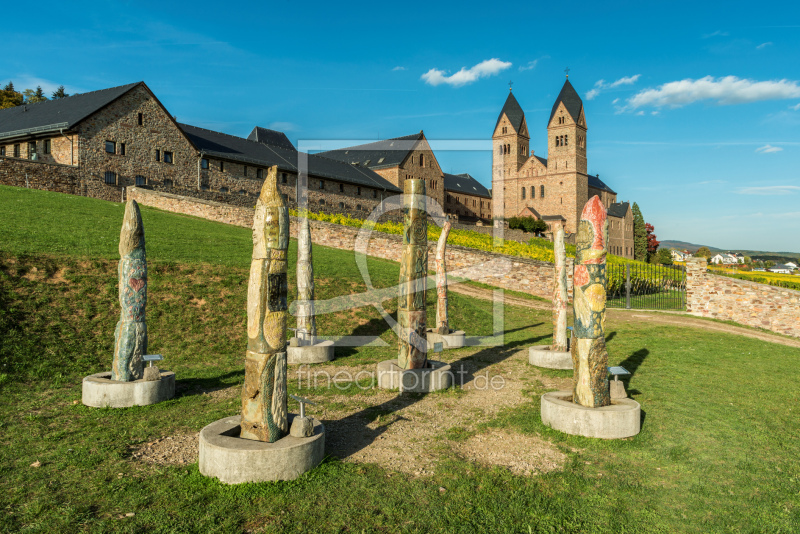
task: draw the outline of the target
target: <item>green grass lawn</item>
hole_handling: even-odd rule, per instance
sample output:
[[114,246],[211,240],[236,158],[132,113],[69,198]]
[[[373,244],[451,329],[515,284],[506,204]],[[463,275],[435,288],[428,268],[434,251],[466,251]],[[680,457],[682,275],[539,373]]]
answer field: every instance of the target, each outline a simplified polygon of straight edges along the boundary
[[[165,354],[164,367],[177,373],[179,394],[171,402],[127,409],[91,409],[80,404],[81,377],[110,368],[114,326],[118,317],[116,259],[123,205],[83,198],[0,186],[0,532],[629,532],[799,532],[800,517],[800,349],[691,328],[658,327],[608,320],[607,335],[611,364],[621,364],[633,373],[625,382],[631,396],[641,403],[644,415],[641,434],[628,440],[606,441],[567,436],[543,426],[539,416],[542,379],[571,376],[571,372],[518,367],[529,386],[524,404],[477,423],[476,432],[516,432],[549,440],[569,457],[564,468],[530,478],[465,460],[454,449],[430,476],[414,477],[329,456],[322,465],[294,481],[227,486],[200,475],[197,466],[156,466],[132,460],[132,447],[166,436],[198,431],[208,423],[238,412],[239,401],[197,392],[243,383],[245,306],[251,231],[142,207],[150,271],[147,317],[152,351]],[[389,346],[337,349],[337,366],[373,369],[373,363],[396,356],[396,339],[375,308],[366,307],[320,316],[319,331],[327,335],[377,335]],[[452,359],[477,359],[491,365],[531,345],[550,342],[550,312],[505,306],[505,347],[463,349],[443,354]],[[328,299],[366,290],[350,252],[314,246],[317,298]],[[492,333],[492,303],[451,294],[452,323],[476,336]],[[377,288],[397,283],[397,263],[370,259],[370,275]],[[457,428],[441,430],[441,447],[449,447],[465,438]],[[323,389],[302,392],[324,402],[342,402]],[[438,394],[458,408],[459,391]],[[295,245],[292,241],[289,278],[293,281]],[[394,315],[397,303],[388,299],[385,309]],[[358,400],[376,411],[367,394]],[[409,441],[407,454],[415,454],[415,444]]]

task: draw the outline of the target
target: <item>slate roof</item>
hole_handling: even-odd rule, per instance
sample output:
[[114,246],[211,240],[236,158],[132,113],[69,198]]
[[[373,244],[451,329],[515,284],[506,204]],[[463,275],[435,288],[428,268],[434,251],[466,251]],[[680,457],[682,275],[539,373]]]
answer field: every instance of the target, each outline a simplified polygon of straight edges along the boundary
[[33,104],[28,104],[0,110],[0,138],[19,136],[35,133],[40,133],[56,131],[60,129],[71,129],[81,121],[112,102],[143,82],[137,82],[131,84],[70,96],[65,98],[45,101]]
[[444,173],[444,187],[445,191],[468,194],[491,199],[491,195],[487,189],[467,173],[460,174],[456,175],[452,174]]
[[295,150],[294,146],[288,138],[283,132],[278,131],[261,127],[255,127],[246,139],[268,145],[276,146],[291,150]]
[[532,157],[534,157],[540,161],[546,168],[547,166],[547,161],[549,161],[545,158],[543,158],[535,155]]
[[560,102],[563,102],[568,112],[576,123],[578,120],[583,106],[581,98],[567,78],[552,108],[551,114],[549,119],[548,124],[551,122]]
[[629,202],[623,202],[621,203],[613,203],[607,211],[608,215],[613,217],[624,218],[629,208]]
[[507,116],[512,126],[516,132],[519,132],[524,118],[524,112],[515,97],[514,97],[512,92],[510,92],[499,115],[495,127],[495,131],[504,114]]
[[417,142],[423,138],[423,131],[419,133],[345,148],[317,153],[318,156],[351,164],[358,164],[365,167],[374,168],[380,168],[391,167],[400,165],[414,148]]
[[308,172],[310,176],[335,179],[344,182],[371,187],[397,193],[402,191],[370,169],[351,165],[310,154],[301,153],[295,150],[263,143],[189,125],[178,123],[181,129],[201,153],[214,157],[267,167],[277,165],[280,171],[298,173],[298,157],[304,155],[308,157]]
[[616,192],[606,185],[603,181],[599,179],[599,176],[592,175],[588,175],[588,185],[589,187],[616,194]]

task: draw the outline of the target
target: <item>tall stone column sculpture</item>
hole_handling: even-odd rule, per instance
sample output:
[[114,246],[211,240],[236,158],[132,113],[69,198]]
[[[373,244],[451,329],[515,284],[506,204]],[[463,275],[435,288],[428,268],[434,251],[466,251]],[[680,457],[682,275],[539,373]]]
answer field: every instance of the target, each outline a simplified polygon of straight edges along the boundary
[[286,201],[277,188],[277,167],[271,167],[256,204],[253,229],[253,252],[248,289],[247,318],[248,344],[245,365],[245,381],[242,393],[241,438],[273,443],[288,433],[286,338],[287,318],[287,254],[289,239],[289,217]]
[[143,224],[138,205],[132,198],[126,204],[119,244],[120,260],[118,266],[119,291],[118,295],[121,308],[120,318],[116,325],[114,351],[111,371],[99,372],[83,378],[82,385],[82,403],[87,406],[120,408],[149,405],[173,398],[175,389],[175,374],[152,365],[153,361],[161,360],[162,355],[150,355],[150,367],[144,367],[144,359],[148,346],[148,335],[145,317],[148,288],[148,278]]
[[552,352],[562,352],[567,351],[567,308],[568,302],[567,287],[566,256],[564,240],[564,231],[563,224],[558,223],[554,233],[554,253],[555,257],[554,274],[553,311],[553,324],[554,328]]
[[119,288],[119,299],[121,307],[121,315],[115,329],[115,346],[112,364],[111,381],[131,381],[141,379],[143,375],[143,356],[147,351],[147,330],[145,318],[145,312],[147,297],[147,268],[143,225],[138,205],[133,199],[127,203],[120,236],[119,251],[121,258],[118,266]]
[[426,294],[428,265],[426,199],[425,181],[409,179],[404,182],[404,215],[403,252],[401,257],[398,306],[399,340],[399,352],[397,365],[402,369],[419,369],[427,367],[426,344]]
[[442,335],[450,334],[448,315],[447,285],[446,258],[446,244],[451,228],[451,222],[447,216],[437,245],[435,261],[436,273],[437,300],[436,315],[436,325],[435,332]]
[[582,212],[578,229],[575,264],[573,280],[574,331],[576,340],[572,347],[572,356],[574,371],[574,381],[573,402],[585,407],[596,408],[610,405],[610,399],[607,365],[608,361],[604,335],[607,278],[606,269],[607,238],[608,234],[606,209],[596,194],[586,204]]
[[316,326],[314,310],[314,284],[312,254],[312,244],[309,219],[301,214],[298,220],[299,224],[297,239],[297,289],[298,293],[297,310],[297,320],[298,338],[302,338],[300,333],[304,331],[309,343],[313,345],[316,334]]

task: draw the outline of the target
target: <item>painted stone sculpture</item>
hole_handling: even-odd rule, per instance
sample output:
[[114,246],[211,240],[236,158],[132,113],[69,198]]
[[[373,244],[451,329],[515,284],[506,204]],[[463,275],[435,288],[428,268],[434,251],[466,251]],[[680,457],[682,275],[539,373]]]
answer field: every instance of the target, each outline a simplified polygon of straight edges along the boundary
[[451,228],[449,217],[447,217],[442,229],[437,245],[435,260],[437,296],[436,319],[436,333],[446,335],[450,333],[448,314],[447,285],[446,258],[446,244]]
[[247,316],[248,344],[245,365],[245,381],[242,393],[242,412],[240,437],[273,443],[288,433],[286,336],[287,320],[287,254],[289,239],[289,216],[285,198],[277,190],[277,167],[271,167],[256,204],[253,231],[253,252],[248,289]]
[[607,367],[608,361],[604,335],[607,278],[606,269],[607,238],[608,232],[606,210],[598,196],[594,196],[586,204],[582,212],[577,235],[576,255],[573,279],[574,331],[576,339],[571,351],[574,370],[574,381],[573,402],[591,408],[606,406],[610,404],[609,388]]
[[133,199],[127,203],[120,236],[119,251],[121,257],[118,268],[119,286],[119,299],[121,307],[121,315],[115,329],[115,346],[112,364],[111,381],[131,381],[141,379],[143,375],[143,356],[147,350],[147,329],[145,319],[145,312],[147,297],[147,268],[143,225],[138,205]]
[[554,234],[554,251],[555,257],[554,278],[553,307],[553,325],[554,329],[553,344],[551,348],[553,352],[563,352],[567,351],[567,307],[568,303],[567,288],[566,257],[564,239],[564,229],[562,224],[557,224]]
[[408,179],[404,184],[404,217],[403,250],[400,268],[398,311],[399,335],[399,352],[397,365],[403,370],[427,368],[426,343],[426,293],[428,265],[426,199],[425,181]]
[[297,240],[298,245],[297,260],[297,288],[298,292],[297,309],[297,337],[313,345],[316,334],[316,326],[314,310],[314,285],[312,255],[312,244],[309,221],[307,217],[300,216]]

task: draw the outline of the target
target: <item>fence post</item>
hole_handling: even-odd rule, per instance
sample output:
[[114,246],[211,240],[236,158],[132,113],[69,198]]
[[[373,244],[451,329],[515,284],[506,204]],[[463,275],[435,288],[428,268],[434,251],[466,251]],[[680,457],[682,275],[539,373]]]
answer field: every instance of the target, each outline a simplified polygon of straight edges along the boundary
[[630,264],[626,262],[626,309],[631,309],[630,296],[631,283],[630,282]]

